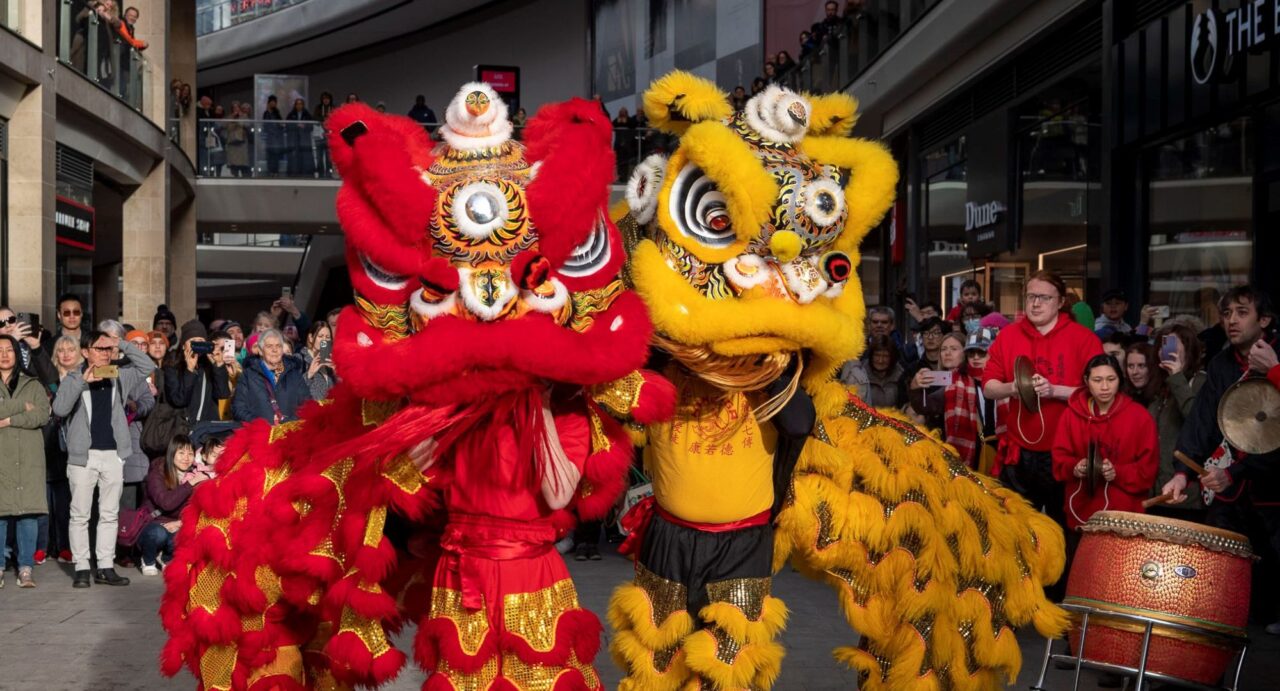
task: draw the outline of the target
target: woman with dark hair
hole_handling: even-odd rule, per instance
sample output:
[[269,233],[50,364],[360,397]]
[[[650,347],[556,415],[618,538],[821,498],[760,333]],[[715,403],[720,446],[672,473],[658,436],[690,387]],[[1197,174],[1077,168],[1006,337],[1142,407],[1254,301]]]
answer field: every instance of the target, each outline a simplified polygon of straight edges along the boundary
[[[1159,467],[1152,494],[1160,494],[1162,486],[1171,479],[1180,464],[1173,456],[1177,440],[1199,392],[1207,378],[1204,369],[1204,349],[1194,329],[1180,323],[1166,325],[1155,333],[1155,347],[1148,346],[1154,359],[1157,347],[1163,344],[1166,335],[1175,338],[1175,350],[1153,366],[1148,358],[1148,368],[1154,367],[1154,377],[1159,377],[1160,383],[1147,401],[1148,410],[1155,420],[1159,439]],[[1204,516],[1205,508],[1199,491],[1187,494],[1188,499],[1182,503],[1155,507],[1153,513],[1200,522]]]
[[867,362],[868,394],[864,401],[875,408],[897,408],[902,405],[904,396],[900,383],[903,375],[903,368],[899,362],[899,351],[889,336],[875,336],[870,340],[865,357]]
[[332,330],[326,320],[318,320],[312,324],[306,336],[306,345],[300,349],[300,354],[306,367],[306,380],[313,400],[326,400],[330,390],[336,382],[336,376],[332,359],[326,344],[332,344]]
[[1160,369],[1156,349],[1146,342],[1132,343],[1125,349],[1123,362],[1124,372],[1122,389],[1125,394],[1142,405],[1149,406],[1164,386],[1166,377],[1164,370]]
[[312,142],[315,153],[315,169],[318,178],[332,178],[332,160],[329,151],[325,129],[323,124],[332,113],[335,108],[332,94],[326,91],[321,93],[320,100],[316,105],[312,113],[318,124],[313,127],[311,135]]
[[287,160],[287,172],[290,177],[309,177],[313,175],[314,161],[312,154],[312,133],[315,125],[312,115],[306,107],[303,98],[296,98],[290,111],[284,118],[292,124],[286,125],[285,134],[285,144]]
[[0,588],[4,579],[4,554],[10,525],[14,525],[17,542],[14,551],[18,568],[18,586],[22,588],[35,587],[32,577],[38,534],[38,516],[47,513],[44,442],[42,429],[50,414],[49,398],[43,385],[34,378],[22,373],[20,363],[20,347],[16,338],[0,334]]
[[764,91],[767,86],[765,79],[761,77],[758,77],[753,80],[751,88],[751,96],[755,96],[759,93]]
[[783,50],[778,52],[775,58],[774,63],[778,78],[783,79],[795,68],[797,63],[789,54],[787,50]]
[[926,367],[917,370],[908,383],[907,400],[910,410],[922,419],[924,426],[932,430],[942,430],[946,408],[945,393],[948,383],[941,379],[945,373],[949,373],[953,383],[957,373],[965,363],[965,336],[957,331],[949,331],[943,335],[939,351],[939,369],[935,371]]
[[[1062,416],[1055,435],[1052,454],[1054,478],[1066,484],[1065,510],[1069,545],[1075,541],[1071,535],[1097,511],[1108,510],[1143,512],[1142,502],[1149,496],[1158,468],[1157,450],[1159,446],[1155,422],[1146,410],[1121,391],[1120,363],[1113,357],[1105,354],[1092,357],[1085,367],[1082,387],[1071,396],[1067,413]],[[1096,477],[1088,478],[1090,449],[1096,452]]]
[[195,453],[191,438],[179,433],[172,438],[163,458],[157,458],[152,462],[146,479],[147,497],[142,509],[154,517],[144,528],[138,538],[138,545],[141,552],[141,570],[144,575],[158,575],[163,564],[171,559],[176,545],[176,535],[182,524],[181,513],[190,499],[194,488],[213,475],[195,468]]

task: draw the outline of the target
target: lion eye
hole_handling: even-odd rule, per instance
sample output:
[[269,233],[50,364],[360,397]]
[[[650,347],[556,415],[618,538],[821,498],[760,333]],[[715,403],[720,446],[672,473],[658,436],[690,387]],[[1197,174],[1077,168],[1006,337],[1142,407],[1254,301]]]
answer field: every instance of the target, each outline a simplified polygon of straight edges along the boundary
[[695,165],[689,164],[681,170],[673,184],[670,199],[670,213],[681,233],[707,246],[717,248],[730,246],[736,238],[726,200],[711,178]]

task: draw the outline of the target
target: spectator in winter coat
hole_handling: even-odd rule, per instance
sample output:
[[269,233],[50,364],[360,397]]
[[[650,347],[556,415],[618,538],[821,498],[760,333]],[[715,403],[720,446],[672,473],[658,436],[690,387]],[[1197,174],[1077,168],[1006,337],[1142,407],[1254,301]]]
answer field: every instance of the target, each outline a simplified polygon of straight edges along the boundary
[[[179,345],[181,359],[175,366],[165,368],[165,389],[170,405],[176,408],[185,408],[188,422],[194,427],[197,423],[221,420],[218,401],[231,398],[226,367],[221,364],[221,354],[209,343],[204,326],[196,319],[183,324]],[[212,350],[208,354],[200,354],[193,351],[194,343],[206,343]]]
[[277,329],[268,329],[260,334],[255,345],[256,354],[246,359],[243,372],[237,386],[232,405],[233,414],[236,421],[247,423],[259,419],[265,419],[272,425],[297,419],[298,409],[312,397],[305,378],[304,367],[300,358],[286,355],[283,335]]
[[907,402],[912,412],[921,417],[925,426],[932,430],[942,430],[945,410],[945,396],[946,384],[934,380],[940,376],[934,372],[951,372],[953,382],[956,373],[965,362],[965,336],[959,332],[951,331],[943,335],[939,351],[939,363],[938,370],[921,368],[910,378],[907,388]]
[[[68,477],[68,455],[61,417],[52,413],[44,429],[46,469],[46,491],[49,509],[47,520],[41,522],[41,529],[37,544],[37,563],[41,562],[42,553],[55,554],[59,563],[74,563],[70,549],[69,530],[71,493]],[[79,340],[68,335],[64,335],[57,338],[53,348],[53,360],[57,375],[56,381],[47,388],[51,396],[56,396],[59,385],[71,371],[80,371],[84,362]]]
[[989,475],[1000,440],[1005,434],[1008,408],[1008,400],[996,402],[987,398],[983,393],[981,383],[991,345],[998,333],[992,329],[981,329],[968,336],[965,347],[965,365],[954,375],[952,384],[946,388],[944,395],[944,430],[946,442],[953,445],[968,467]]
[[[1143,407],[1121,391],[1120,363],[1109,355],[1099,355],[1091,359],[1086,367],[1083,379],[1085,385],[1071,396],[1067,412],[1061,418],[1055,434],[1052,456],[1054,478],[1066,485],[1065,514],[1068,529],[1073,532],[1100,509],[1143,513],[1142,503],[1148,496],[1157,472],[1159,442],[1154,421]],[[1088,481],[1088,456],[1091,444],[1096,446],[1101,476],[1091,492]]]
[[336,384],[336,377],[330,351],[327,357],[320,357],[325,353],[327,344],[332,344],[332,331],[326,321],[318,321],[313,323],[307,335],[307,344],[299,351],[306,369],[307,382],[313,400],[324,400],[328,398],[330,389]]
[[879,408],[898,408],[903,403],[903,393],[900,385],[903,369],[898,359],[900,352],[894,343],[886,336],[873,336],[869,342],[865,358],[860,361],[856,360],[846,363],[841,373],[841,381],[847,385],[857,387],[861,398],[869,405]]
[[5,546],[10,525],[15,527],[17,542],[14,551],[18,568],[18,587],[34,587],[32,576],[36,548],[38,527],[37,516],[47,513],[44,446],[42,428],[49,416],[49,403],[45,388],[35,379],[22,373],[19,366],[19,345],[15,338],[6,334],[0,337],[0,587],[3,583]]
[[173,436],[164,458],[157,458],[152,463],[146,479],[147,501],[143,508],[153,517],[137,538],[142,560],[141,570],[144,575],[158,575],[160,566],[171,559],[176,545],[176,535],[182,524],[181,513],[188,502],[195,487],[210,477],[205,473],[189,473],[195,461],[195,455],[192,443],[189,437],[180,434]]

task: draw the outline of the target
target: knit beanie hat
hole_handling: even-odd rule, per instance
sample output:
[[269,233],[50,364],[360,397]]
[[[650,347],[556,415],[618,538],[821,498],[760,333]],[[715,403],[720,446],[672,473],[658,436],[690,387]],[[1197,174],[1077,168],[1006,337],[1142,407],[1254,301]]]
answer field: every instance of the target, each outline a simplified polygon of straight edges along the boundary
[[153,329],[158,321],[166,320],[176,326],[178,323],[174,314],[165,304],[160,304],[154,317],[153,318]]
[[183,324],[180,331],[179,343],[184,344],[189,340],[193,338],[203,338],[207,339],[208,334],[205,326],[199,320],[193,319]]

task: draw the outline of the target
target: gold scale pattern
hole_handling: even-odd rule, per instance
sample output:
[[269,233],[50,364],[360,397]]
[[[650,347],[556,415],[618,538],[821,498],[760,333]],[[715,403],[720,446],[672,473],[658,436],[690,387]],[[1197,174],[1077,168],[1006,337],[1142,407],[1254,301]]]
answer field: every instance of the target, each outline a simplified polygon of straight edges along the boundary
[[550,586],[530,593],[505,594],[503,601],[504,626],[506,630],[523,638],[537,651],[548,652],[554,647],[556,638],[556,627],[562,614],[580,607],[571,579],[564,579]]

